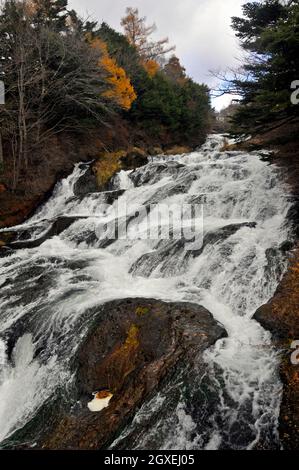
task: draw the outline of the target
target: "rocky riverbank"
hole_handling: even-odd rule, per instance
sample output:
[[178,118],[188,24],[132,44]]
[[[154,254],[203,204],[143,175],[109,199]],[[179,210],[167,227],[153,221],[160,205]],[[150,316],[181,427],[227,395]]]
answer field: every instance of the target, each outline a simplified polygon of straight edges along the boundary
[[[94,178],[94,190],[98,191],[106,188],[112,176],[122,169],[126,170],[140,167],[147,163],[148,157],[163,154],[167,155],[185,153],[193,150],[187,146],[179,146],[166,141],[163,146],[159,145],[155,139],[151,139],[144,134],[129,138],[128,129],[124,130],[118,122],[119,134],[115,129],[109,139],[107,132],[102,131],[102,136],[100,130],[91,134],[89,138],[72,140],[67,136],[63,136],[53,139],[43,151],[43,156],[41,160],[39,155],[35,156],[26,172],[20,176],[19,181],[15,189],[11,168],[7,165],[0,169],[0,228],[21,224],[43,203],[50,197],[57,182],[72,172],[75,163],[93,161],[91,171]],[[0,246],[5,241],[0,239]],[[91,184],[91,177],[88,182]]]
[[[72,363],[74,378],[72,389],[59,390],[42,408],[34,419],[2,444],[2,448],[69,449],[100,449],[107,448],[131,419],[136,411],[153,393],[157,393],[169,377],[183,369],[187,374],[194,369],[196,360],[196,374],[204,375],[207,366],[203,359],[203,352],[219,339],[226,336],[224,328],[216,322],[207,310],[195,304],[185,303],[166,303],[158,300],[142,299],[138,298],[113,301],[86,313],[94,319],[87,335],[82,341]],[[87,405],[92,399],[92,392],[106,390],[112,398],[108,407],[99,412],[91,412]]]
[[[200,373],[205,368],[201,357],[202,351],[196,352],[201,343],[197,341],[198,346],[190,347],[190,342],[186,342],[185,326],[194,331],[193,319],[178,331],[176,322],[172,319],[165,329],[155,315],[155,322],[138,323],[140,313],[143,319],[144,300],[138,300],[138,305],[134,304],[133,313],[123,313],[123,306],[113,317],[113,321],[109,320],[110,311],[114,312],[115,302],[109,304],[107,318],[107,306],[87,312],[86,318],[97,318],[101,329],[95,335],[96,339],[88,354],[92,356],[93,347],[102,342],[102,331],[104,329],[107,343],[101,357],[100,364],[103,358],[105,366],[98,365],[101,372],[85,391],[81,388],[80,381],[89,383],[78,364],[86,364],[86,358],[75,357],[72,366],[76,379],[72,390],[59,390],[42,408],[34,420],[5,444],[9,447],[28,447],[35,444],[37,448],[87,448],[90,442],[97,448],[104,448],[110,444],[144,402],[161,387],[174,370],[179,371],[194,367],[194,357],[199,354]],[[298,304],[296,295],[297,269],[295,265],[294,271],[290,270],[286,275],[286,282],[281,284],[276,295],[268,305],[260,309],[256,317],[263,325],[274,333],[279,348],[284,348],[285,352],[281,373],[285,386],[281,415],[280,434],[285,447],[292,448],[298,430],[296,405],[297,370],[290,362],[290,346],[296,332],[296,313],[290,315],[291,310],[295,312]],[[135,148],[126,153],[116,152],[113,158],[111,153],[103,153],[101,158],[89,164],[89,171],[76,180],[74,200],[79,200],[87,194],[110,190],[109,181],[119,169],[131,169],[135,167],[134,159],[141,167],[147,160],[147,153]],[[107,417],[104,428],[108,431],[104,436],[100,433],[102,424],[90,415],[87,405],[92,400],[92,391],[112,395],[110,406],[101,412]],[[47,232],[33,243],[41,244],[46,237],[60,234],[77,221],[78,217],[59,217],[52,221]],[[203,244],[211,244],[241,228],[233,224],[205,239]],[[162,355],[157,357],[155,348],[161,343],[161,335],[157,344],[155,332],[165,330],[173,332],[167,338]],[[25,230],[19,237],[15,245],[11,241],[11,249],[24,248],[34,246]],[[191,179],[187,178],[185,183],[166,189],[165,197],[177,191],[185,191]],[[106,373],[108,369],[113,371],[112,376],[118,378],[119,386],[114,385]],[[289,215],[297,226],[297,209],[295,205]],[[100,192],[101,196],[118,197],[120,192],[116,190],[108,193]],[[266,162],[278,161],[278,153],[270,156],[265,153]],[[203,333],[209,337],[215,323],[212,322]],[[15,289],[18,281],[24,285],[24,273],[18,278],[14,278]],[[151,199],[159,201],[164,195],[158,192]],[[119,321],[119,317],[128,319],[125,329]],[[138,337],[141,333],[151,343],[147,345]],[[209,408],[213,408],[213,397],[208,393]],[[146,253],[141,259],[145,266],[150,256]],[[140,169],[133,174],[137,187]],[[201,410],[201,396],[196,402],[196,410]],[[250,228],[255,228],[255,223],[242,224]],[[180,304],[172,304],[175,313]],[[87,347],[89,339],[85,338],[83,348]],[[101,374],[106,377],[103,383],[99,379]],[[8,349],[13,349],[14,345],[10,340]],[[287,243],[284,251],[289,250],[291,245]],[[19,337],[24,333],[20,324]],[[157,262],[161,262],[161,256],[158,252]],[[124,365],[122,357],[123,352],[126,358]],[[23,295],[28,298],[26,287]],[[176,354],[183,346],[183,353]],[[137,273],[137,261],[133,267]],[[286,180],[289,173],[286,165]],[[154,269],[155,265],[151,260],[150,264]],[[130,441],[129,448],[135,447]],[[116,342],[112,344],[110,335]],[[154,377],[150,374],[154,367]],[[55,279],[58,273],[52,272]],[[280,289],[286,293],[281,296]],[[32,268],[28,274],[32,277]],[[109,319],[103,323],[103,317]],[[116,397],[118,401],[113,409]],[[181,166],[176,163],[176,169]],[[148,383],[153,384],[148,389]],[[111,416],[109,410],[114,410]],[[200,256],[198,252],[193,256]],[[123,393],[125,401],[121,399]]]
[[264,327],[272,332],[274,340],[281,351],[282,360],[280,370],[281,378],[284,385],[283,397],[281,406],[279,427],[281,440],[284,448],[291,450],[297,450],[299,446],[299,353],[298,356],[298,363],[290,361],[294,352],[294,341],[299,339],[299,250],[297,247],[293,252],[290,259],[290,265],[277,290],[273,298],[256,312],[255,317]]
[[299,236],[299,162],[298,158],[299,144],[299,121],[295,119],[291,122],[276,126],[246,142],[242,143],[239,147],[245,150],[267,148],[273,151],[269,161],[281,168],[285,175],[285,180],[290,189],[290,197],[295,202],[289,216],[293,224],[294,243],[289,258],[289,266],[273,298],[256,312],[255,318],[267,329],[271,331],[278,348],[282,351],[280,373],[284,388],[280,414],[280,436],[282,444],[285,449],[297,450],[299,446],[299,363],[294,365],[291,361],[293,350],[294,341],[299,340],[299,245],[295,243]]

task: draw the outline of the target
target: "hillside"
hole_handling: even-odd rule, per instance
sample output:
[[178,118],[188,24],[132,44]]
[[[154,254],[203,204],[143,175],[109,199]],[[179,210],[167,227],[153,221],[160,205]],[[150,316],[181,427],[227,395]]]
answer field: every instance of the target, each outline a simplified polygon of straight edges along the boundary
[[123,34],[117,32],[104,23],[100,24],[80,19],[76,12],[68,8],[67,0],[61,0],[49,3],[45,0],[32,0],[32,2],[4,1],[0,14],[0,51],[2,58],[0,69],[6,87],[5,104],[0,107],[0,227],[21,222],[48,196],[59,177],[70,173],[75,162],[101,158],[102,153],[131,151],[136,147],[148,154],[161,153],[175,146],[193,148],[203,143],[210,128],[211,114],[209,91],[206,85],[198,84],[188,77],[178,58],[171,54],[174,48],[168,45],[168,40],[153,41],[152,36],[155,27],[147,24],[145,18],[140,17],[138,10],[129,8],[122,20]]

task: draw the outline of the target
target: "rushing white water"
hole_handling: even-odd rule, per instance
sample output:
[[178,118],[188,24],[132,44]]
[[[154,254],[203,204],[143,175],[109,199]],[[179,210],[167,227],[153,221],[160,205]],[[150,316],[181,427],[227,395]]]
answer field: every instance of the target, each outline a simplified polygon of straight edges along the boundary
[[[184,395],[182,383],[177,402],[165,413],[167,389],[145,403],[115,445],[127,438],[133,448],[185,449],[252,448],[259,444],[274,447],[278,445],[277,428],[281,389],[277,371],[277,355],[271,344],[270,336],[252,317],[256,309],[272,296],[285,266],[285,258],[280,247],[288,238],[287,213],[290,207],[279,171],[262,159],[258,153],[218,152],[222,142],[221,136],[212,136],[199,152],[164,159],[157,158],[146,166],[131,173],[121,172],[115,180],[115,190],[125,190],[113,204],[105,205],[105,194],[97,193],[78,198],[74,197],[74,184],[85,170],[78,165],[72,175],[58,185],[52,197],[24,227],[31,228],[32,238],[42,232],[57,215],[85,215],[59,236],[52,237],[37,248],[20,250],[0,260],[0,334],[5,342],[13,330],[19,339],[11,356],[7,357],[4,344],[0,342],[3,365],[0,376],[0,441],[25,424],[59,385],[71,380],[67,366],[88,326],[87,312],[90,308],[112,299],[130,297],[152,297],[170,301],[191,301],[205,306],[226,328],[228,336],[206,352],[205,357],[209,373],[208,389],[217,396],[217,409],[202,418],[196,409],[196,394],[205,384],[194,382],[190,394]],[[122,222],[125,215],[118,207],[125,207],[128,216],[151,204],[161,203],[180,206],[203,202],[204,218],[204,248],[191,256],[185,246],[172,240],[147,239],[144,235],[146,228],[144,217],[131,217],[127,238],[108,243],[97,237],[105,223],[109,227],[117,216]],[[153,208],[151,225],[159,223]],[[163,409],[164,419],[157,418]],[[133,434],[138,427],[138,440]]]

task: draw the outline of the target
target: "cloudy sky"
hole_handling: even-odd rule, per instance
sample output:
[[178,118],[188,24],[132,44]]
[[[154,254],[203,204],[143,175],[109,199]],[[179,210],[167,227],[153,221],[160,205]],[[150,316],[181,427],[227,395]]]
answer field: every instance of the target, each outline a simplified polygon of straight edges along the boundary
[[[147,17],[148,23],[156,23],[158,30],[155,36],[162,37],[168,36],[171,44],[176,44],[176,53],[180,58],[189,75],[197,81],[206,83],[211,87],[215,86],[215,79],[210,75],[210,70],[221,69],[235,65],[241,55],[238,43],[230,26],[232,16],[237,16],[241,14],[241,7],[245,0],[120,0],[69,0],[70,6],[75,9],[84,17],[88,16],[100,22],[104,21],[116,29],[121,31],[120,20],[124,13],[127,6],[138,7],[141,15]],[[231,99],[228,95],[212,101],[214,105],[218,110],[228,104]]]

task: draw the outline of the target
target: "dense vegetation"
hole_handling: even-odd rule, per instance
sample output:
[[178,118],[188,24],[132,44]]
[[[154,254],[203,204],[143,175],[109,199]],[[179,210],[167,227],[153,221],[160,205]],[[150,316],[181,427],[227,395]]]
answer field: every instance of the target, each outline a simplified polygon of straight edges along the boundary
[[166,134],[173,144],[197,145],[203,141],[209,128],[210,104],[209,91],[206,86],[194,83],[186,74],[178,59],[174,56],[167,60],[168,55],[174,48],[168,45],[168,38],[153,42],[151,35],[156,26],[146,26],[146,19],[139,16],[138,10],[128,8],[122,23],[124,34],[117,33],[105,23],[101,25],[80,19],[74,10],[69,10],[67,0],[5,0],[0,11],[0,72],[6,88],[6,104],[0,107],[0,169],[10,168],[12,176],[12,191],[16,188],[20,179],[33,164],[43,157],[43,150],[53,136],[70,136],[73,140],[93,130],[107,128],[107,133],[117,118],[127,123],[128,128],[138,128],[149,136],[161,139],[161,145]]
[[233,27],[245,53],[245,64],[241,70],[235,71],[234,75],[226,83],[227,91],[233,92],[241,96],[242,104],[234,115],[233,122],[233,131],[235,135],[251,134],[276,125],[294,120],[299,114],[299,106],[291,102],[292,83],[299,79],[299,0],[288,1],[270,0],[248,3],[243,6],[244,18],[233,17]]

